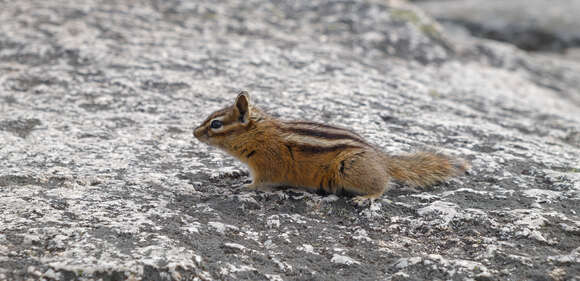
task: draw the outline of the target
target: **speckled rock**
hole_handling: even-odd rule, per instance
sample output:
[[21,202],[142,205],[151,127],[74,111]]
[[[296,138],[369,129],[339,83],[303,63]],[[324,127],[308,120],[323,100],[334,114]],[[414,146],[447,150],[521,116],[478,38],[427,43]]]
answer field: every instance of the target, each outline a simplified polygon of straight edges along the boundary
[[[580,107],[577,101],[579,64],[554,56],[531,56],[512,46],[468,37],[458,41],[416,7],[401,1],[87,1],[6,1],[0,10],[0,272],[0,280],[125,280],[580,280]],[[282,190],[273,193],[251,192],[240,187],[249,181],[247,169],[229,157],[192,139],[192,129],[209,113],[232,102],[239,89],[249,90],[255,103],[271,113],[285,119],[303,118],[352,128],[389,153],[402,153],[430,147],[471,160],[471,174],[419,192],[397,184],[371,206],[358,207],[345,198]]]
[[547,0],[512,0],[508,1],[498,0],[488,0],[484,1],[476,0],[437,0],[433,1],[418,1],[417,5],[440,20],[450,23],[458,24],[465,27],[474,35],[512,43],[526,50],[563,51],[571,47],[578,47],[580,43],[580,22],[577,18],[580,14],[580,1],[574,0],[560,0],[556,2]]

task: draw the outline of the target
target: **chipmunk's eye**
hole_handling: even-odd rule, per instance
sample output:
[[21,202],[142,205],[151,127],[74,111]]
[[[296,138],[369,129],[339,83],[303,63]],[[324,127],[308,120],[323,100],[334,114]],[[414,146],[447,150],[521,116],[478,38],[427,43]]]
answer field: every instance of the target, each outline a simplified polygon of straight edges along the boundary
[[210,127],[214,129],[218,129],[218,128],[222,127],[223,123],[219,120],[213,120],[210,125]]

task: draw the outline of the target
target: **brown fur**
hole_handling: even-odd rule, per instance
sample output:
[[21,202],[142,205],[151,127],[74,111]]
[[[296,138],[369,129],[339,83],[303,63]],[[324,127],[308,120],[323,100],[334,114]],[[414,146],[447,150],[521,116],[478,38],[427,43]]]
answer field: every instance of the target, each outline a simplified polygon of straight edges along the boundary
[[[357,200],[373,199],[380,197],[387,188],[391,178],[416,187],[427,187],[465,172],[468,167],[465,161],[434,152],[420,152],[405,156],[389,156],[363,140],[358,134],[342,128],[302,121],[285,122],[274,118],[264,113],[259,109],[250,105],[248,92],[242,92],[238,96],[234,105],[215,112],[194,131],[194,136],[203,142],[221,149],[248,165],[254,182],[247,187],[253,189],[265,189],[275,186],[290,186],[313,191],[323,191],[337,194],[348,193],[358,195]],[[217,129],[210,128],[212,120],[220,119],[224,127]]]

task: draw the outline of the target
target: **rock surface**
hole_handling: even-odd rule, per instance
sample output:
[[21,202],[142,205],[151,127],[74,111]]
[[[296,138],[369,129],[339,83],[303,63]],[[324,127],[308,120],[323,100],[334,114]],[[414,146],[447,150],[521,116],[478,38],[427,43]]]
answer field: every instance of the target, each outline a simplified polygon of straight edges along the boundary
[[564,51],[569,48],[580,46],[580,23],[578,19],[580,14],[580,1],[574,0],[560,0],[556,2],[547,0],[512,0],[508,1],[498,0],[437,0],[433,1],[420,1],[416,4],[443,22],[458,24],[465,27],[474,35],[512,43],[525,50],[544,51]]
[[[0,280],[46,279],[51,280],[93,279],[204,280],[580,280],[580,141],[579,64],[554,56],[531,55],[506,44],[471,38],[456,40],[418,8],[400,1],[188,1],[26,1],[3,2],[0,20]],[[248,181],[247,170],[233,159],[192,139],[192,128],[214,110],[230,103],[239,89],[250,90],[254,102],[272,114],[287,119],[303,118],[352,128],[389,153],[402,153],[431,146],[470,160],[473,167],[468,175],[419,193],[397,184],[372,206],[357,207],[346,198],[306,194],[290,190],[267,193],[244,191],[240,186]]]

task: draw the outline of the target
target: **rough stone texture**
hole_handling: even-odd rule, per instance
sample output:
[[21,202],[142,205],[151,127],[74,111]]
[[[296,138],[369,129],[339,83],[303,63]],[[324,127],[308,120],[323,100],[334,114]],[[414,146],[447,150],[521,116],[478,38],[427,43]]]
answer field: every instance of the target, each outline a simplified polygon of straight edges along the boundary
[[[580,280],[580,147],[579,64],[554,56],[529,55],[510,45],[471,38],[453,39],[416,7],[397,1],[190,1],[3,1],[0,14],[0,280],[46,279],[51,280],[92,279],[201,280]],[[270,193],[249,192],[240,188],[248,179],[247,170],[231,158],[192,139],[192,129],[212,111],[231,102],[238,89],[250,90],[253,100],[269,112],[287,119],[304,118],[353,128],[389,153],[400,153],[431,146],[467,158],[472,164],[471,174],[419,193],[398,185],[371,206],[357,208],[346,198],[281,191]]]
[[561,0],[555,1],[543,0],[435,0],[433,1],[417,1],[417,4],[438,19],[447,22],[458,24],[465,27],[474,35],[513,43],[526,50],[562,51],[570,47],[578,47],[580,43],[580,1],[574,0]]

